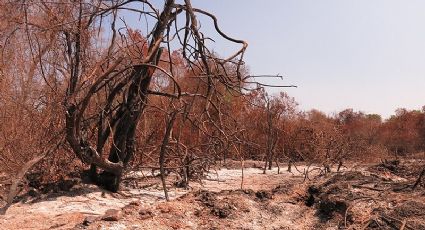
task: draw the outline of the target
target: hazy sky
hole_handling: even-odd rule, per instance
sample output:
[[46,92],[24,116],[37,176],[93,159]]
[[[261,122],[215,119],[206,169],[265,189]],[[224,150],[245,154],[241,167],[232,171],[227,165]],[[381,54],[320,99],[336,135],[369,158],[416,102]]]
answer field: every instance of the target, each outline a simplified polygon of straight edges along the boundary
[[[425,103],[425,30],[425,0],[213,0],[192,0],[192,5],[197,8],[201,8],[215,14],[223,31],[234,37],[248,41],[249,45],[245,58],[252,75],[269,74],[280,74],[286,76],[285,81],[274,81],[273,84],[296,84],[298,88],[284,89],[300,103],[300,108],[307,110],[315,108],[330,114],[346,108],[351,108],[369,113],[378,113],[387,119],[397,108],[420,109]],[[239,47],[218,38],[213,46],[219,54],[229,54]],[[202,28],[206,35],[215,38],[211,20],[200,17]],[[155,5],[161,8],[163,1],[157,0]],[[134,16],[129,19],[140,26],[142,21],[136,22]]]
[[[285,81],[277,81],[276,84],[297,84],[297,89],[284,89],[299,102],[301,110],[315,108],[331,113],[349,107],[369,113],[377,113],[387,117],[397,108],[420,109],[425,103],[425,22],[425,1],[421,0],[291,0],[226,0],[193,0],[194,7],[206,9],[216,15],[223,30],[231,35],[248,41],[249,46],[245,59],[250,68],[252,74],[281,74],[287,77]],[[219,39],[214,47],[218,52],[229,53],[236,47]],[[204,21],[203,26],[209,30],[209,25]]]

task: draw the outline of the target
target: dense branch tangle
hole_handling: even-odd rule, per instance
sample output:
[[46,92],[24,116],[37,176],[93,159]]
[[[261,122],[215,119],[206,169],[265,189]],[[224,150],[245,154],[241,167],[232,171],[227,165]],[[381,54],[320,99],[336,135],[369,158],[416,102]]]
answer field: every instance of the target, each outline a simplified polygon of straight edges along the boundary
[[[215,16],[207,12],[193,7],[190,0],[179,3],[173,0],[166,0],[160,10],[155,8],[154,4],[147,0],[107,1],[65,1],[38,1],[29,1],[24,4],[9,2],[10,7],[20,9],[26,16],[24,20],[16,16],[10,20],[23,28],[30,34],[29,41],[35,43],[41,34],[51,34],[52,43],[39,53],[38,64],[43,68],[56,69],[52,72],[58,75],[57,79],[63,79],[63,93],[66,118],[66,139],[73,151],[83,162],[91,165],[91,178],[112,191],[118,190],[121,176],[135,153],[135,139],[137,127],[147,106],[149,95],[164,97],[169,104],[168,108],[205,133],[214,129],[216,133],[223,134],[223,126],[215,124],[217,117],[221,117],[220,98],[225,95],[242,94],[243,55],[247,46],[247,42],[232,38],[221,31]],[[219,58],[208,49],[207,44],[208,38],[200,30],[197,17],[198,13],[210,18],[218,34],[230,42],[240,44],[240,48],[233,54],[225,58]],[[121,16],[130,13],[146,18],[145,22],[139,21],[144,27],[149,28],[149,22],[154,24],[153,28],[143,36],[139,30],[130,28]],[[52,50],[63,55],[56,58],[55,63],[45,62],[42,56]],[[204,110],[195,112],[199,115],[192,118],[194,105],[202,103]],[[175,45],[179,51],[173,52]],[[182,82],[191,81],[190,85]]]

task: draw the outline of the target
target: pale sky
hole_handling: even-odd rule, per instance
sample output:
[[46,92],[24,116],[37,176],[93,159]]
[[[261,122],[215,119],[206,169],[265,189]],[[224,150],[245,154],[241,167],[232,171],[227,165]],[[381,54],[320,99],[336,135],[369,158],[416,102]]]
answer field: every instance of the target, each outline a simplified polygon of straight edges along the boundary
[[[206,9],[213,13],[219,18],[219,22],[224,31],[231,35],[249,41],[249,46],[245,59],[250,68],[252,74],[281,74],[287,77],[285,82],[276,81],[277,84],[297,84],[297,89],[284,89],[299,102],[301,110],[314,108],[330,113],[349,107],[369,113],[378,113],[388,118],[397,108],[420,109],[425,103],[425,29],[425,1],[421,0],[274,0],[193,0],[194,7]],[[217,41],[216,50],[220,52],[230,52],[234,47],[230,44]]]
[[[201,8],[215,14],[223,31],[234,37],[248,41],[249,45],[245,58],[252,74],[280,74],[286,76],[285,81],[275,81],[274,84],[296,84],[299,88],[291,89],[284,89],[300,103],[300,109],[308,110],[315,108],[330,114],[346,108],[351,108],[369,113],[378,113],[387,119],[397,108],[420,109],[425,103],[425,27],[425,0],[242,0],[193,0],[192,5],[197,8]],[[228,54],[238,47],[219,39],[213,47],[219,54]],[[205,34],[211,35],[212,25],[208,19],[200,18]],[[158,8],[163,1],[158,1]]]

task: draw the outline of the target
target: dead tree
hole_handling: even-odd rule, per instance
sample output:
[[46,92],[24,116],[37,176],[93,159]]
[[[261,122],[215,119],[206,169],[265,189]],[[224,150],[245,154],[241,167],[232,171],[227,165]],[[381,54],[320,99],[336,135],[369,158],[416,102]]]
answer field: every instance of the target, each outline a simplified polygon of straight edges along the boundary
[[177,112],[178,111],[173,111],[169,116],[167,120],[166,128],[163,141],[161,146],[159,159],[160,173],[165,197],[168,202],[169,198],[166,185],[165,176],[165,168],[164,166],[167,148],[169,141],[171,132],[176,118]]
[[[92,180],[112,191],[118,191],[122,176],[135,153],[136,130],[152,95],[183,100],[189,105],[192,97],[204,100],[204,112],[200,117],[205,120],[211,118],[209,112],[214,105],[214,93],[218,85],[224,85],[226,89],[240,93],[243,79],[241,72],[243,55],[247,46],[247,42],[232,38],[221,31],[215,16],[203,10],[192,7],[191,0],[186,0],[181,4],[173,0],[166,0],[160,9],[155,8],[153,1],[137,0],[130,0],[106,2],[101,0],[83,1],[64,1],[59,4],[55,2],[42,0],[26,4],[9,3],[14,7],[28,13],[21,23],[31,30],[45,30],[52,31],[53,45],[46,48],[48,52],[52,51],[59,55],[61,63],[55,64],[44,63],[42,54],[37,63],[46,68],[51,68],[62,82],[63,104],[65,111],[66,140],[74,153],[81,161],[91,166],[90,173]],[[240,44],[241,48],[226,58],[218,58],[208,48],[206,43],[208,39],[200,30],[197,15],[202,15],[211,20],[217,33],[229,42]],[[201,91],[183,92],[176,77],[177,72],[173,67],[172,48],[177,46],[181,51],[181,56],[196,82],[205,86]],[[120,22],[118,14],[134,12],[143,17],[149,17],[155,24],[147,33],[136,39],[131,35],[133,30],[125,23]],[[169,80],[172,90],[162,91],[151,86],[159,75]],[[37,13],[49,19],[49,23],[41,24],[33,18]],[[107,32],[111,34],[107,45],[95,45],[102,43]],[[231,72],[226,71],[230,66]]]
[[283,135],[282,126],[284,122],[285,116],[292,113],[296,105],[292,98],[288,97],[285,93],[275,96],[270,96],[264,92],[262,94],[262,99],[264,103],[264,110],[266,122],[265,132],[266,140],[266,144],[265,146],[266,152],[265,156],[263,173],[265,173],[267,168],[271,171],[272,167],[274,157],[278,165],[278,156],[275,156],[275,150],[280,140],[282,142]]

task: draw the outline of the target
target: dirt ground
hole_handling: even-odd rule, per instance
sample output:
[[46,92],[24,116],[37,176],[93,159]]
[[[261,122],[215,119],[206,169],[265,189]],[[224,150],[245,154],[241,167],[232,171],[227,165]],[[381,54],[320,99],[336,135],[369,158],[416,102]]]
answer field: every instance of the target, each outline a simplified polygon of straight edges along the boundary
[[[235,164],[228,167],[211,171],[208,178],[199,183],[192,183],[189,190],[173,187],[169,187],[171,202],[165,202],[158,177],[149,176],[151,172],[136,172],[129,174],[120,193],[113,194],[91,185],[83,184],[75,185],[67,191],[56,191],[45,193],[33,192],[21,197],[19,201],[10,207],[5,215],[0,217],[0,229],[425,229],[425,182],[412,192],[411,186],[425,161],[417,160],[397,162],[389,162],[373,165],[357,165],[353,164],[339,172],[333,172],[322,176],[319,170],[314,170],[306,180],[303,174],[306,166],[298,166],[298,172],[294,167],[292,173],[287,172],[285,167],[281,167],[279,175],[276,167],[264,175],[256,162],[247,162],[242,183],[242,170]],[[169,184],[172,184],[173,177],[169,176]]]

